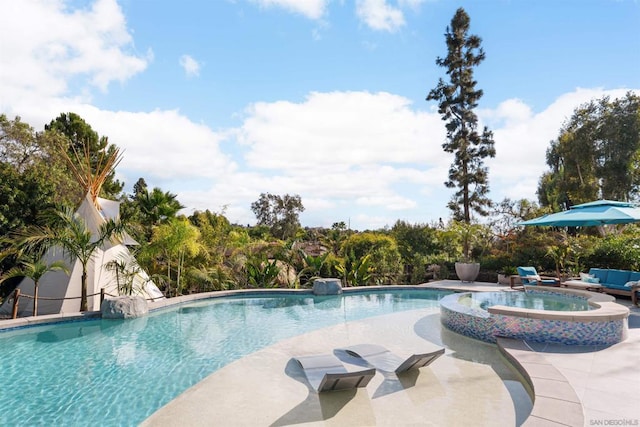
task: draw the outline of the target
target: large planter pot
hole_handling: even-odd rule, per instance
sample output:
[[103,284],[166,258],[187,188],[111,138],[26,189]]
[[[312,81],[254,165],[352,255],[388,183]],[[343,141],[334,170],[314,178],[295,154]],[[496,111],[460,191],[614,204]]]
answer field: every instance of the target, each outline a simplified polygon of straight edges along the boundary
[[465,282],[474,282],[478,275],[480,270],[480,263],[473,263],[455,262],[455,268],[456,274],[460,281]]

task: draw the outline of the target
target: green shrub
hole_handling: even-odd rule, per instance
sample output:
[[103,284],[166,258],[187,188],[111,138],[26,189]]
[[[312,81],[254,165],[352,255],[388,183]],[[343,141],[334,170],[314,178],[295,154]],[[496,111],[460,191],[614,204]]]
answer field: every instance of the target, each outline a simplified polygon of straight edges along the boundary
[[403,271],[402,267],[401,258],[396,242],[392,237],[379,233],[366,232],[351,235],[342,243],[341,251],[344,261],[344,268],[346,272],[355,271],[361,267],[362,261],[366,256],[369,256],[368,266],[370,275],[366,284],[370,285],[375,284],[396,284]]
[[621,235],[611,235],[603,238],[598,242],[592,250],[583,257],[582,262],[586,267],[611,268],[640,271],[640,238],[635,236]]

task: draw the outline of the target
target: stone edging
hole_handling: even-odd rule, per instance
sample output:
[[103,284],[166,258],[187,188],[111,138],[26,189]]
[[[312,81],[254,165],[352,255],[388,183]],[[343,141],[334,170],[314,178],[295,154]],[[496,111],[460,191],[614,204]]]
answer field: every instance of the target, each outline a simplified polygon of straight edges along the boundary
[[538,291],[575,296],[586,298],[588,302],[595,309],[587,311],[582,311],[568,312],[528,309],[496,305],[488,308],[487,311],[492,314],[547,320],[559,320],[585,322],[605,322],[626,319],[630,312],[628,308],[617,303],[614,297],[604,294],[581,290],[552,287],[536,286],[525,286],[525,290]]
[[75,321],[81,321],[101,318],[101,311],[88,311],[84,312],[64,313],[38,316],[22,317],[15,319],[6,319],[0,321],[0,331],[3,330],[16,329],[34,326]]
[[563,374],[550,363],[546,359],[543,355],[532,350],[524,341],[505,338],[498,338],[497,343],[499,350],[518,372],[525,378],[533,392],[533,408],[527,420],[522,425],[526,427],[555,425],[576,426],[584,426],[584,412],[582,404],[575,391]]
[[[234,296],[247,296],[283,294],[304,294],[313,295],[312,289],[266,288],[262,289],[243,289],[207,292],[187,295],[148,302],[148,307],[150,312],[170,307],[181,304],[202,300]],[[77,312],[42,315],[34,317],[22,317],[15,319],[0,319],[0,331],[4,330],[17,329],[33,326],[83,320],[97,319],[101,318],[101,311],[88,311],[86,312]],[[433,290],[435,289],[417,285],[385,285],[377,286],[355,287],[343,288],[343,293],[353,293],[374,291],[397,290]],[[443,291],[451,291],[444,289]]]

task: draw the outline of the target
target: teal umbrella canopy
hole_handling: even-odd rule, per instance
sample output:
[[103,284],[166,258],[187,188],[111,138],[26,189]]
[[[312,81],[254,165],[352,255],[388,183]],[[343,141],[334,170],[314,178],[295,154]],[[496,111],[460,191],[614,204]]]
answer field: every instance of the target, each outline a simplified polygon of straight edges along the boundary
[[531,226],[547,226],[570,227],[595,226],[611,224],[622,224],[640,222],[640,207],[633,203],[604,200],[600,200],[573,206],[569,210],[551,214],[519,223],[518,225]]

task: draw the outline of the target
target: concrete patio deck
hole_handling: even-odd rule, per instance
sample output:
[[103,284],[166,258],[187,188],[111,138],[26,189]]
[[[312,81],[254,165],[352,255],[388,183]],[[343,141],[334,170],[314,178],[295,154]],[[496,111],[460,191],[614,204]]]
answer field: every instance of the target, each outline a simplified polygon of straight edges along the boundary
[[[496,359],[497,347],[461,336],[440,326],[438,309],[431,309],[392,314],[338,325],[283,341],[237,361],[212,374],[149,417],[143,424],[147,426],[208,425],[244,426],[272,426],[295,425],[322,426],[394,426],[417,425],[449,426],[538,425],[640,425],[640,410],[636,397],[640,391],[640,371],[636,366],[640,351],[640,310],[622,298],[618,301],[631,309],[628,340],[608,348],[550,345],[522,342],[512,354],[533,381],[536,389],[530,391],[538,399],[534,406],[520,382],[522,378],[513,367]],[[427,346],[445,346],[446,353],[427,368],[399,377],[378,372],[365,389],[318,394],[309,388],[302,371],[292,360],[292,356],[328,352],[335,348],[362,342],[382,344],[399,353]],[[459,291],[512,291],[508,286],[486,283],[462,283],[455,281],[439,281],[420,286]],[[549,377],[549,367],[560,374]],[[573,413],[562,408],[575,408]]]
[[[387,315],[337,325],[282,341],[226,366],[186,391],[145,421],[143,426],[278,426],[293,425],[316,426],[421,426],[518,425],[525,420],[531,409],[531,399],[520,381],[522,377],[502,360],[496,346],[479,342],[448,331],[439,323],[439,309],[431,308]],[[360,343],[372,343],[384,345],[391,350],[402,355],[422,349],[431,350],[441,345],[447,348],[446,353],[428,367],[399,376],[378,372],[367,386],[356,391],[337,391],[318,394],[310,388],[301,368],[291,358],[295,356],[322,353],[333,353],[334,349]],[[336,353],[348,369],[357,369],[358,365]]]

